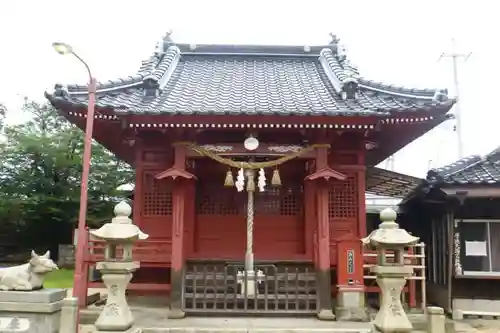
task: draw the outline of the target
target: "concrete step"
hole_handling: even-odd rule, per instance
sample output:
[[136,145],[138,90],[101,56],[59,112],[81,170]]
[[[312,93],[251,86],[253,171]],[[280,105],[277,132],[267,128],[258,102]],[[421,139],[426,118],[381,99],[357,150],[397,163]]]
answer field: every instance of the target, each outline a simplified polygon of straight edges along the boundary
[[[146,317],[137,318],[135,327],[139,328],[142,333],[253,333],[370,333],[372,329],[372,325],[368,323],[340,322],[330,321],[320,321],[314,317],[302,318],[298,318],[288,317],[284,318],[234,317],[188,317],[178,320],[167,319],[163,310],[161,318],[155,318],[150,311]],[[80,325],[80,333],[88,333],[95,332],[92,324]]]
[[142,327],[142,333],[213,333],[217,332],[226,333],[313,333],[323,333],[331,332],[340,333],[369,333],[372,328],[370,323],[329,322],[319,320],[315,318],[233,318],[229,317],[207,318],[201,318],[191,317],[180,320],[170,320],[167,327]]
[[259,328],[241,328],[237,327],[219,328],[195,327],[173,327],[169,328],[142,328],[141,333],[317,333],[367,333],[371,332],[371,328],[354,328],[350,329],[346,328],[269,328],[265,327]]

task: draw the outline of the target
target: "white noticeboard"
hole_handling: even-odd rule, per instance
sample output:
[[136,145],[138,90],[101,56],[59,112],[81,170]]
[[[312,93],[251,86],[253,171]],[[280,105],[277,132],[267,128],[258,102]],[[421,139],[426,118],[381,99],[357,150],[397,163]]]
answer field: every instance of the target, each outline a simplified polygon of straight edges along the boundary
[[487,256],[487,243],[484,241],[466,241],[465,244],[465,255],[468,256]]

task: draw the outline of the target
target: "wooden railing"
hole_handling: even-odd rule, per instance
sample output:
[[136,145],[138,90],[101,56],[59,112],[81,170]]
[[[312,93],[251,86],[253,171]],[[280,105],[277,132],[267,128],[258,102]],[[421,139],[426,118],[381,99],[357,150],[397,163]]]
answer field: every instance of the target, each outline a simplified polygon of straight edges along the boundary
[[[132,256],[134,260],[139,261],[141,268],[166,268],[170,267],[171,263],[172,244],[171,240],[146,240],[142,241],[138,241],[134,244]],[[84,259],[85,271],[89,272],[91,268],[95,268],[96,263],[104,259],[105,241],[91,239],[90,233],[86,232],[86,245]],[[135,283],[134,280],[128,285],[128,290],[170,291],[170,281],[163,281],[145,282]],[[87,279],[86,289],[91,288],[100,288],[104,287],[103,282],[92,282]],[[117,252],[117,256],[121,256],[122,248],[118,247]]]
[[[145,240],[143,241],[137,241],[133,248],[133,260],[139,261],[142,266],[154,267],[155,266],[169,266],[171,259],[171,255],[172,245],[170,240]],[[89,240],[86,255],[86,262],[94,264],[104,259],[104,252],[105,244],[103,241]],[[117,256],[121,256],[122,248],[118,247],[117,252]]]
[[[420,306],[424,311],[426,307],[426,276],[425,253],[425,243],[419,243],[410,247],[404,255],[404,259],[407,266],[413,268],[413,274],[407,278],[408,282],[403,291],[403,296],[404,298],[408,297],[408,306],[411,308],[417,308],[417,283],[420,287],[419,293],[421,302]],[[377,264],[377,252],[368,250],[365,249],[363,254],[364,260],[363,268],[365,272],[364,277],[364,281],[371,281],[374,283],[366,287],[366,291],[379,293],[380,289],[375,282],[376,276],[369,269]],[[387,252],[386,256],[390,261],[395,255]]]
[[[408,306],[411,308],[418,308],[417,296],[420,295],[420,308],[425,309],[426,305],[426,275],[425,252],[425,243],[420,243],[408,248],[407,252],[404,256],[407,265],[413,268],[413,274],[407,278],[408,282],[403,291],[403,300],[408,300]],[[367,293],[380,293],[380,289],[375,280],[376,276],[369,269],[377,264],[377,255],[376,251],[372,251],[365,248],[363,250],[363,262],[365,289]],[[332,267],[338,267],[337,249],[338,242],[330,242],[330,258]],[[314,246],[314,259],[317,263],[317,245],[315,241]],[[336,295],[337,289],[335,285],[332,285],[332,295]],[[395,256],[389,252],[386,257],[390,260]],[[417,291],[418,286],[420,290]]]

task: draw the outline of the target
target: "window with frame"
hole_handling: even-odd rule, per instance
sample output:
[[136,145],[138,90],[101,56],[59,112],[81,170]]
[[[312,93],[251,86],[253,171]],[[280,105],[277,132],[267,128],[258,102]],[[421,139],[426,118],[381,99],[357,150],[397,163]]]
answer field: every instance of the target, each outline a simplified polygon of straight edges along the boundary
[[500,276],[500,220],[457,220],[458,224],[458,230],[460,237],[460,263],[462,267],[462,274],[472,276]]

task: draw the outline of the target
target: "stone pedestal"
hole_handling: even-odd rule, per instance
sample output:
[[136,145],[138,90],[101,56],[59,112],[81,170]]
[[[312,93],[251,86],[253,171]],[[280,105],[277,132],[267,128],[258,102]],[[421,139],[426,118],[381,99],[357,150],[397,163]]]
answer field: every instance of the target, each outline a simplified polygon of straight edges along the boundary
[[428,325],[427,330],[428,333],[445,333],[446,331],[446,318],[444,313],[444,309],[439,307],[428,307],[426,308],[427,316],[427,321]]
[[95,324],[96,328],[100,331],[126,331],[132,327],[134,320],[126,299],[125,292],[128,284],[132,278],[132,273],[140,267],[138,262],[104,262],[97,263],[97,268],[101,272],[103,281],[108,289],[108,297],[105,305]]
[[78,333],[78,311],[79,313],[78,304],[78,299],[75,297],[67,297],[63,301],[61,312],[60,325],[60,333]]
[[371,271],[377,274],[377,278],[376,280],[381,290],[381,294],[382,298],[380,308],[373,323],[378,330],[384,332],[396,332],[400,333],[412,331],[412,325],[405,312],[401,303],[401,293],[403,288],[406,283],[406,277],[410,275],[413,271],[412,267],[400,266],[374,266]]
[[[373,322],[375,329],[384,333],[403,333],[412,331],[412,325],[407,316],[401,303],[401,293],[407,279],[413,272],[413,268],[407,265],[405,258],[405,247],[411,246],[417,243],[419,238],[411,235],[405,230],[400,228],[396,221],[397,215],[395,211],[389,208],[385,208],[380,214],[381,223],[378,229],[374,230],[369,236],[362,239],[363,244],[369,244],[377,249],[377,266],[370,267],[371,272],[376,274],[381,296],[380,308]],[[388,251],[393,251],[390,259]]]
[[55,333],[59,332],[62,301],[66,295],[66,290],[62,289],[42,289],[33,291],[0,291],[0,326],[4,326],[11,331]]
[[126,299],[125,293],[128,285],[132,277],[132,273],[140,267],[139,262],[133,261],[132,250],[135,241],[148,239],[148,235],[143,233],[132,221],[129,217],[131,213],[131,207],[127,203],[122,201],[115,206],[114,212],[116,216],[112,219],[111,223],[107,223],[97,230],[90,231],[90,234],[97,239],[105,241],[105,247],[104,260],[97,263],[96,267],[101,273],[102,279],[108,290],[108,296],[106,303],[95,324],[96,329],[101,332],[105,331],[110,332],[123,332],[131,330],[134,320]]
[[335,314],[338,321],[368,321],[369,317],[365,305],[365,290],[364,286],[360,285],[354,286],[346,285],[348,286],[338,286],[337,301],[335,310]]

